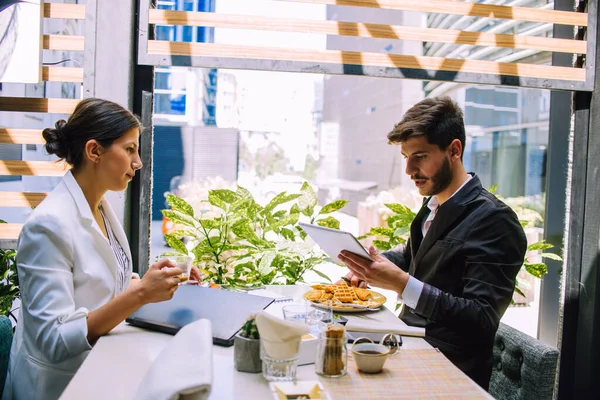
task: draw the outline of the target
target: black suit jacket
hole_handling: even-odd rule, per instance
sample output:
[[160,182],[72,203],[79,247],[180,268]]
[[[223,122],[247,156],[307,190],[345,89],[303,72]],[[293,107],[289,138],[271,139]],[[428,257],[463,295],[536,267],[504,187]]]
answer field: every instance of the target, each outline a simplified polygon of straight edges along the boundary
[[389,251],[382,254],[413,276],[425,284],[415,310],[406,307],[401,318],[409,325],[426,326],[425,340],[438,349],[458,367],[487,391],[491,374],[493,341],[500,319],[510,303],[514,289],[516,276],[523,263],[527,245],[525,234],[514,211],[483,188],[478,177],[473,174],[473,178],[455,195],[440,206],[424,239],[422,233],[422,224],[430,212],[427,199],[411,225],[410,239],[403,251]]

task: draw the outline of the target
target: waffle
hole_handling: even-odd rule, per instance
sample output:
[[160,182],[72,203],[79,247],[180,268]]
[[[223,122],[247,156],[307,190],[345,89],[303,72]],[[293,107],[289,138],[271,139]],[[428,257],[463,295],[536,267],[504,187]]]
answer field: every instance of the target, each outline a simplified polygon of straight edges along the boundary
[[306,294],[306,300],[311,301],[319,301],[322,296],[324,293],[324,291],[320,290],[312,290]]
[[360,300],[365,301],[370,297],[370,293],[367,289],[359,288],[353,288],[356,295]]
[[353,298],[355,295],[354,291],[351,288],[346,285],[337,285],[337,286],[334,293],[334,298],[343,303],[352,303],[354,299]]

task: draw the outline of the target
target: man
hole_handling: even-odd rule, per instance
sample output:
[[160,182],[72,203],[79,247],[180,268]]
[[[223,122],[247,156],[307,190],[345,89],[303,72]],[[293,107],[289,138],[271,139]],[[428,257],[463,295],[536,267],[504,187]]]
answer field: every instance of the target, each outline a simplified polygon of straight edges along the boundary
[[355,285],[367,282],[371,285],[396,291],[405,305],[401,318],[409,325],[425,326],[426,330],[425,340],[438,349],[458,367],[487,391],[491,374],[493,341],[500,320],[512,298],[516,276],[523,263],[526,250],[526,237],[514,212],[507,206],[483,188],[478,177],[465,171],[462,160],[465,143],[465,133],[462,110],[449,98],[428,98],[413,106],[388,135],[389,142],[400,146],[407,163],[406,170],[422,195],[427,197],[411,226],[410,237],[405,248],[378,254],[372,246],[369,250],[374,262],[343,250],[339,257],[352,272],[347,276]]

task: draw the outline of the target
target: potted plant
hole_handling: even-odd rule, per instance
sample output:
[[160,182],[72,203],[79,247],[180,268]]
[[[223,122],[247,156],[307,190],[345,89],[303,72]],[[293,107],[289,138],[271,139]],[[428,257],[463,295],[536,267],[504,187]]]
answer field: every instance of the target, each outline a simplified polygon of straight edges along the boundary
[[[204,280],[218,284],[236,287],[249,287],[270,284],[293,284],[303,281],[303,275],[309,271],[313,271],[329,282],[328,277],[313,268],[329,259],[324,253],[304,241],[306,234],[298,224],[301,216],[318,225],[339,229],[339,221],[330,214],[344,207],[347,201],[339,200],[330,203],[319,209],[316,194],[306,181],[298,194],[279,193],[265,206],[258,204],[248,190],[238,186],[235,191],[228,189],[214,189],[209,191],[201,212],[196,211],[186,200],[171,194],[166,196],[170,209],[162,211],[163,215],[181,227],[178,231],[165,235],[165,239],[175,254],[193,255],[195,265],[202,271]],[[182,236],[191,239],[187,246],[180,240]]]
[[254,315],[251,315],[248,319],[234,339],[234,365],[237,370],[243,372],[257,373],[262,371],[262,362],[260,356],[260,338]]

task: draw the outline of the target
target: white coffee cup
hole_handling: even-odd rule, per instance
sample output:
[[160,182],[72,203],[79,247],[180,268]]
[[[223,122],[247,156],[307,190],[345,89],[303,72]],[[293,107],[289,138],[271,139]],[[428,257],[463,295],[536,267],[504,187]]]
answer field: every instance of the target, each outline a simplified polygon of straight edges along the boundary
[[363,372],[370,373],[377,373],[381,371],[390,353],[390,349],[384,345],[373,343],[367,343],[364,342],[360,343],[356,343],[351,347],[352,354],[358,369]]

